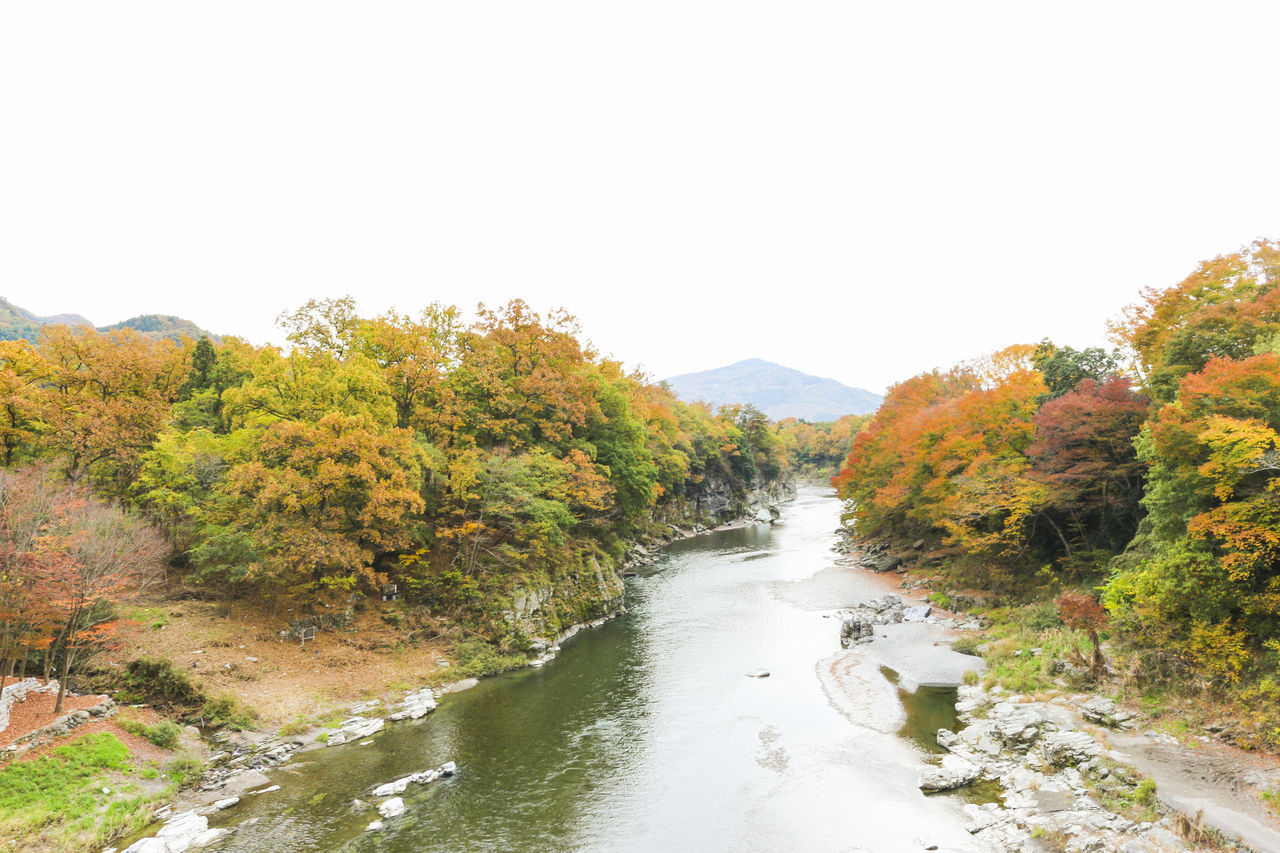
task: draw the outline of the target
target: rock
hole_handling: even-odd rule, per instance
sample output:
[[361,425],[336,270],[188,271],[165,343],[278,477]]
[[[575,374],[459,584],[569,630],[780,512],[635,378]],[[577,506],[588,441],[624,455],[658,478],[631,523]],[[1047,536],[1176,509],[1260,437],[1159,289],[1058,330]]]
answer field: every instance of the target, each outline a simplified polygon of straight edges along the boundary
[[949,730],[944,728],[939,728],[936,734],[936,741],[940,747],[949,750],[955,745],[961,742],[960,736]]
[[370,822],[366,828],[366,832],[372,831],[376,831],[380,830],[384,828],[384,824],[382,820],[375,820]]
[[928,605],[921,605],[904,608],[901,619],[905,622],[922,622],[928,619],[932,611],[932,607]]
[[1027,748],[1035,742],[1045,721],[1040,715],[1029,709],[1002,702],[994,706],[991,712],[992,723],[991,732],[1005,746],[1012,749]]
[[949,754],[944,756],[940,765],[936,767],[928,767],[922,772],[919,784],[920,789],[926,791],[944,791],[966,786],[977,780],[981,774],[981,767],[956,755]]
[[1041,752],[1047,761],[1056,767],[1071,767],[1090,760],[1101,754],[1103,748],[1089,734],[1076,731],[1066,731],[1064,732],[1051,732],[1044,735],[1041,742]]
[[1074,808],[1074,793],[1052,784],[1043,786],[1032,793],[1037,809],[1044,813],[1049,813],[1069,810]]
[[448,777],[455,775],[457,772],[457,766],[452,760],[441,765],[438,769],[441,775]]
[[1114,728],[1130,728],[1136,714],[1119,708],[1112,699],[1105,697],[1093,697],[1081,707],[1081,714],[1087,720],[1106,726]]
[[348,742],[361,740],[373,734],[382,730],[385,724],[381,718],[368,719],[361,717],[354,717],[345,721],[337,731],[331,734],[327,742],[328,747]]
[[241,801],[239,797],[230,797],[214,802],[214,807],[219,810],[224,810],[237,804]]
[[403,793],[406,789],[409,782],[412,777],[405,777],[398,780],[380,785],[374,788],[370,794],[374,797],[387,797]]
[[204,840],[209,829],[207,819],[193,811],[186,811],[173,816],[167,820],[154,837],[144,838],[126,848],[125,853],[181,853],[197,845],[198,838],[201,845],[209,843],[214,839]]
[[382,803],[378,806],[378,811],[384,819],[389,819],[403,814],[406,810],[403,800],[399,797],[394,797]]
[[760,679],[770,677],[770,671],[762,669],[758,669],[747,673],[748,677]]
[[423,689],[408,695],[401,702],[398,710],[389,717],[393,722],[405,719],[418,719],[435,710],[437,705],[432,687]]
[[280,785],[274,785],[254,791],[248,792],[255,795],[269,793],[280,790]]
[[232,832],[231,828],[209,828],[192,839],[191,848],[202,848],[210,845],[218,841]]

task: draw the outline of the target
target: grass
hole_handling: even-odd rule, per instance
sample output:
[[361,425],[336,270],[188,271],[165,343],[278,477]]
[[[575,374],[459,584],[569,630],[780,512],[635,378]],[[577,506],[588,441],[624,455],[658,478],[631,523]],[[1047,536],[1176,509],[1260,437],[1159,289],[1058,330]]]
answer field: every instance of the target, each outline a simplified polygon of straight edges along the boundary
[[1273,789],[1261,792],[1260,796],[1263,801],[1270,807],[1273,812],[1280,814],[1280,789]]
[[180,728],[174,723],[170,721],[162,721],[154,725],[149,725],[126,714],[117,715],[116,722],[121,728],[130,733],[144,738],[153,744],[164,749],[173,749],[178,743],[182,733]]
[[117,793],[102,793],[116,787],[112,779],[133,769],[129,750],[113,735],[106,732],[83,736],[53,750],[50,754],[28,761],[12,763],[0,771],[0,836],[15,842],[15,849],[30,850],[44,849],[71,850],[101,844],[140,825],[147,820],[145,805],[152,799],[144,794],[123,799]]

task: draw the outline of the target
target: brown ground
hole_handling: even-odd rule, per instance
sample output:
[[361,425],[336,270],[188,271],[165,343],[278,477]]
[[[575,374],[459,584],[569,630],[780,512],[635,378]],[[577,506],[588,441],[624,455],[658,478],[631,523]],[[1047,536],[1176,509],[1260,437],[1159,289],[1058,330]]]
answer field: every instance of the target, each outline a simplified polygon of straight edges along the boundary
[[278,636],[293,614],[282,617],[247,603],[237,603],[229,618],[221,605],[205,602],[160,602],[135,614],[140,624],[124,634],[128,654],[110,662],[120,667],[136,656],[165,657],[191,675],[211,697],[230,692],[260,715],[263,726],[276,727],[292,720],[345,712],[352,703],[372,698],[395,699],[396,695],[442,679],[448,672],[435,662],[444,658],[444,644],[436,642],[399,647],[402,632],[384,623],[381,609],[371,608],[357,618],[354,631],[321,631],[303,646],[296,640],[284,641]]
[[[102,702],[106,697],[101,695],[87,696],[66,696],[62,713],[54,713],[57,698],[56,693],[34,693],[27,696],[26,701],[15,703],[11,710],[9,725],[0,735],[0,747],[10,745],[18,738],[32,731],[51,724],[60,717],[77,710],[89,708]],[[83,726],[73,731],[78,732],[85,730]]]

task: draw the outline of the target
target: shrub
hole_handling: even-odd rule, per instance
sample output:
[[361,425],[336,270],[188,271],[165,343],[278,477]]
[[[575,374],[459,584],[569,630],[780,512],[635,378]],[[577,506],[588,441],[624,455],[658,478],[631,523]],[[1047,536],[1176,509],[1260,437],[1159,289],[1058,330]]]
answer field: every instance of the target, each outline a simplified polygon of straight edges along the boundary
[[224,694],[218,697],[207,700],[200,709],[200,715],[204,721],[205,725],[217,728],[227,728],[237,731],[251,728],[256,719],[256,714],[250,709],[243,706],[233,694]]
[[171,761],[165,768],[165,773],[177,783],[179,787],[187,787],[198,782],[204,771],[204,762],[198,758],[190,756],[182,756]]
[[136,697],[151,703],[189,708],[199,705],[206,697],[200,687],[192,682],[185,672],[175,667],[170,660],[162,658],[154,659],[143,657],[133,661],[128,665],[125,678],[128,691]]

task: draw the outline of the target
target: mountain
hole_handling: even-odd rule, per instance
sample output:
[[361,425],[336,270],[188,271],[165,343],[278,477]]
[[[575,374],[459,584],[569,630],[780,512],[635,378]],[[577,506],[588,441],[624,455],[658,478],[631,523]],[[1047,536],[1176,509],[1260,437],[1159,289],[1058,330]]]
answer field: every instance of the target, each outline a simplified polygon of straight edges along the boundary
[[206,335],[216,342],[218,337],[204,330],[192,322],[183,318],[171,315],[147,314],[131,318],[115,324],[98,328],[98,331],[108,332],[123,328],[130,328],[153,339],[166,338],[178,339],[186,335],[195,339]]
[[[0,297],[0,340],[11,340],[24,339],[34,342],[38,337],[40,327],[47,325],[64,324],[72,326],[94,326],[87,318],[77,314],[62,314],[40,317]],[[132,318],[109,326],[97,327],[97,331],[108,332],[123,328],[131,328],[153,339],[166,338],[177,339],[185,335],[196,339],[205,334],[216,341],[217,337],[199,327],[190,321],[171,315],[147,314]]]
[[10,340],[25,339],[34,341],[38,335],[39,328],[44,325],[62,323],[69,325],[80,325],[91,326],[90,321],[80,315],[64,314],[47,317],[40,317],[0,297],[0,340]]
[[850,387],[832,379],[818,377],[760,359],[748,359],[729,366],[670,377],[666,381],[679,397],[688,401],[703,401],[718,405],[733,403],[751,403],[773,420],[794,417],[813,422],[830,421],[847,414],[862,414],[875,411],[883,400],[882,396],[863,389]]

